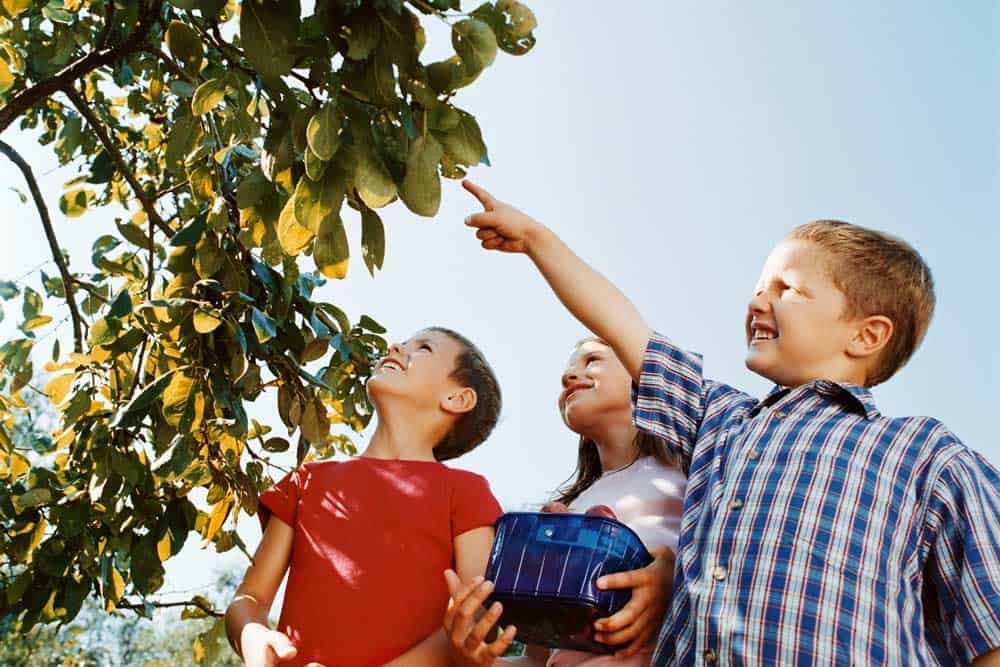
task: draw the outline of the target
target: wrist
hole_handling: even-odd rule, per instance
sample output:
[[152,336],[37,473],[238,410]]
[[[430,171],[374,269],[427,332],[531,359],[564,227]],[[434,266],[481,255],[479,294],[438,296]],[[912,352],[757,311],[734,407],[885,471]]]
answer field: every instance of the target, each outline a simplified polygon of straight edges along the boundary
[[525,252],[532,260],[536,260],[539,255],[544,252],[546,248],[551,246],[553,242],[559,239],[552,231],[542,224],[536,221],[532,221],[532,224],[525,229],[523,238],[525,246]]

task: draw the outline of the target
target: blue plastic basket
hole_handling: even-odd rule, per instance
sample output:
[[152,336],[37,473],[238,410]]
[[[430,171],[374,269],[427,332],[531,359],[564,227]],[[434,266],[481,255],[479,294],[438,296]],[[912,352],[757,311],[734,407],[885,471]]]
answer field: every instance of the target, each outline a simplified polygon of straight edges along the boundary
[[613,614],[626,605],[632,592],[628,589],[600,591],[595,585],[599,576],[646,567],[653,560],[635,532],[617,520],[600,516],[558,513],[505,513],[496,521],[496,534],[485,577],[494,583],[494,591],[487,603],[500,601],[504,606],[500,626],[516,625],[518,640],[553,648],[575,649],[599,653],[612,653],[616,647],[594,641],[593,621]]

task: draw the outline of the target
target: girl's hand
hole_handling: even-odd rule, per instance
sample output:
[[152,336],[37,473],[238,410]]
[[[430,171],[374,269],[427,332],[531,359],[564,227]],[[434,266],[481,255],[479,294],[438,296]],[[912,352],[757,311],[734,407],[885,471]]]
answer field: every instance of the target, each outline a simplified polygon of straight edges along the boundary
[[662,623],[671,599],[675,559],[674,551],[667,547],[659,547],[650,551],[655,561],[646,568],[604,576],[598,579],[597,586],[602,589],[632,588],[632,595],[625,607],[613,615],[595,622],[596,640],[611,645],[629,643],[626,648],[616,653],[620,658],[633,655],[652,639]]
[[241,651],[245,665],[249,667],[276,667],[280,662],[289,660],[295,657],[298,651],[286,634],[255,623],[244,626],[241,638]]
[[516,253],[530,253],[531,242],[539,230],[544,229],[541,224],[517,209],[496,199],[487,191],[469,180],[463,180],[463,187],[477,198],[484,208],[484,212],[471,215],[466,218],[465,224],[478,229],[476,236],[480,239],[482,247],[489,250]]
[[477,620],[477,614],[482,605],[493,589],[492,583],[477,577],[464,587],[455,572],[447,570],[445,575],[451,597],[443,623],[444,628],[454,653],[462,658],[466,664],[481,665],[491,665],[506,652],[513,641],[516,634],[515,626],[508,626],[496,640],[487,644],[485,640],[499,619],[502,612],[502,605],[498,602],[493,604],[488,611]]

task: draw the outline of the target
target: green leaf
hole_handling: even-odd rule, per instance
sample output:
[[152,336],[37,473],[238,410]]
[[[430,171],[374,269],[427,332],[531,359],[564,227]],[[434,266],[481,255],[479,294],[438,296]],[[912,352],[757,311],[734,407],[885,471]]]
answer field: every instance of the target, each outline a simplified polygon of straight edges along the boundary
[[192,112],[195,116],[200,116],[210,112],[222,102],[225,97],[227,87],[224,79],[214,78],[206,81],[196,88],[191,104]]
[[367,58],[378,43],[381,31],[378,16],[376,12],[365,6],[351,14],[349,22],[344,31],[348,46],[346,57],[355,60],[363,60]]
[[361,198],[368,207],[379,208],[388,204],[397,196],[397,187],[391,175],[379,157],[375,153],[373,143],[366,138],[362,140],[357,140],[351,151],[351,157],[354,161],[353,180],[354,187]]
[[261,199],[274,190],[272,185],[268,181],[260,169],[255,169],[241,180],[237,192],[237,204],[240,209],[248,208],[257,204]]
[[88,343],[92,346],[105,345],[112,342],[116,339],[121,326],[117,319],[100,318],[94,322],[90,329],[88,339]]
[[123,289],[115,299],[111,303],[108,315],[109,317],[120,318],[132,312],[133,305],[128,289]]
[[146,414],[150,406],[159,399],[174,374],[187,368],[187,365],[164,373],[146,386],[119,411],[109,425],[112,428],[130,428],[139,423]]
[[436,214],[440,205],[441,189],[438,165],[443,154],[442,146],[430,134],[412,141],[407,159],[405,176],[400,188],[400,196],[409,209],[418,215],[431,216]]
[[463,111],[457,111],[458,121],[449,131],[442,133],[436,133],[440,140],[446,154],[457,164],[471,166],[486,161],[487,152],[478,123],[473,116]]
[[294,213],[296,220],[313,234],[318,232],[320,221],[325,217],[340,210],[345,194],[346,186],[341,176],[341,172],[336,169],[327,169],[319,183],[308,178],[299,178],[294,195]]
[[248,59],[255,70],[266,78],[275,78],[287,73],[295,63],[296,56],[294,50],[297,44],[300,14],[300,6],[298,0],[244,0],[241,7],[240,22],[240,31],[241,41]]
[[322,274],[329,278],[340,279],[344,278],[347,273],[349,254],[349,248],[345,230],[338,210],[322,219],[313,252],[313,256],[317,267]]
[[176,233],[170,240],[169,245],[177,247],[180,246],[187,246],[196,245],[207,227],[203,216],[199,216]]
[[382,334],[386,333],[386,329],[384,327],[367,315],[362,315],[359,321],[359,326],[362,328],[377,334]]
[[174,173],[184,173],[184,160],[193,147],[201,132],[200,120],[196,116],[185,115],[176,120],[169,133],[165,155],[167,165]]
[[94,198],[93,193],[87,189],[77,188],[64,193],[60,198],[59,203],[60,209],[66,217],[73,218],[79,217],[85,213],[90,203]]
[[364,262],[370,273],[374,277],[376,269],[381,270],[383,264],[385,252],[385,236],[383,223],[375,211],[367,207],[362,207],[361,211],[362,221],[362,254]]
[[290,443],[285,438],[277,437],[271,437],[263,443],[263,447],[267,452],[278,453],[286,451],[290,447]]
[[324,174],[328,164],[315,155],[311,149],[306,147],[304,161],[306,174],[312,181],[320,181]]
[[16,514],[22,514],[25,510],[49,503],[52,499],[52,492],[46,488],[33,488],[23,494],[11,497],[11,501],[13,505]]
[[496,5],[485,3],[472,12],[472,16],[488,23],[492,28],[495,34],[499,48],[513,55],[524,55],[534,46],[536,41],[531,32],[537,27],[537,21],[535,16],[529,8],[516,0],[497,0]]
[[190,74],[195,75],[200,71],[203,55],[202,41],[197,32],[186,22],[174,19],[170,24],[166,32],[166,41],[171,53]]
[[466,19],[452,25],[452,44],[469,73],[480,71],[494,62],[498,48],[496,36],[488,24],[477,19]]
[[203,235],[196,245],[196,251],[194,259],[194,265],[197,273],[200,278],[205,279],[215,275],[222,267],[225,257],[224,251],[220,248],[215,234],[209,233]]
[[222,324],[221,312],[216,309],[212,309],[200,307],[196,309],[193,315],[193,324],[196,331],[201,334],[211,333]]
[[252,308],[252,323],[259,342],[264,343],[271,339],[277,334],[276,323],[272,318],[265,314],[257,308]]
[[312,117],[308,124],[306,136],[309,148],[320,160],[327,161],[331,160],[339,147],[341,142],[342,119],[334,104],[328,103]]
[[7,300],[14,298],[19,294],[19,290],[14,282],[10,281],[0,281],[0,298]]

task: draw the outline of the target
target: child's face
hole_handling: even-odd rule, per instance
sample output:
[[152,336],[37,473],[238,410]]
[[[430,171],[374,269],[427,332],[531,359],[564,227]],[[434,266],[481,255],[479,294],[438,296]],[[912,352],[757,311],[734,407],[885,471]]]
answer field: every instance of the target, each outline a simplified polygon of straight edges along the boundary
[[586,341],[579,346],[571,356],[562,376],[563,389],[559,396],[558,404],[562,418],[569,428],[577,433],[589,430],[606,420],[624,418],[630,422],[631,406],[631,379],[628,372],[608,345],[595,341]]
[[797,386],[818,379],[859,382],[856,365],[846,354],[849,342],[856,333],[856,322],[845,316],[847,302],[844,294],[837,288],[829,274],[830,263],[821,247],[809,242],[786,239],[778,244],[767,259],[749,305],[745,325],[748,350],[746,360],[748,368],[782,386]]
[[377,364],[367,385],[374,402],[378,404],[378,398],[387,396],[402,397],[419,406],[432,408],[440,404],[441,399],[460,386],[450,375],[455,370],[458,357],[463,352],[461,343],[444,333],[431,330],[422,330],[404,342],[391,345],[387,354]]

